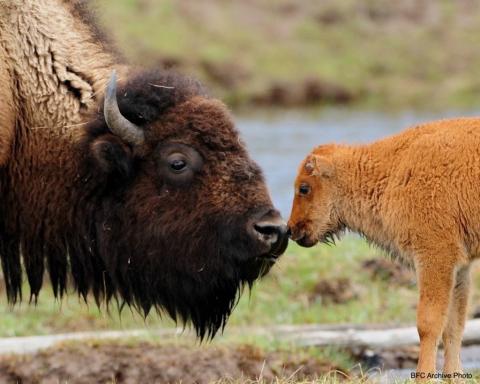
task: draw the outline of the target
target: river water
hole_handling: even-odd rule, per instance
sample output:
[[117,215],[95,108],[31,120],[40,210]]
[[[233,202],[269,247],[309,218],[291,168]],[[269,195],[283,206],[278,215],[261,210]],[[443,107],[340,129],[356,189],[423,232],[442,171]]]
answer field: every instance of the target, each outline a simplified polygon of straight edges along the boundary
[[275,204],[286,218],[290,212],[294,180],[299,163],[314,146],[332,142],[348,144],[365,143],[388,136],[418,123],[444,118],[464,116],[480,116],[480,109],[474,110],[450,110],[438,112],[411,111],[391,112],[356,110],[344,108],[328,108],[314,114],[306,112],[288,111],[283,113],[277,112],[273,114],[256,114],[252,117],[240,116],[237,120],[237,124],[242,136],[247,143],[251,155],[260,165],[264,170]]

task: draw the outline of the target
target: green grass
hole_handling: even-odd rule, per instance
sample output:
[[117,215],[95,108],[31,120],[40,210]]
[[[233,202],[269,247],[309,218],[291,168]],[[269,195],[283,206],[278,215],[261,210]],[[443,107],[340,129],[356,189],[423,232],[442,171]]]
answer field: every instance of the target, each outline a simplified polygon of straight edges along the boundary
[[[268,275],[256,283],[251,292],[245,291],[232,316],[226,329],[227,335],[230,327],[243,326],[319,323],[370,323],[413,324],[415,320],[415,306],[417,299],[417,291],[415,286],[397,285],[383,279],[373,279],[368,271],[360,267],[363,260],[386,257],[381,252],[356,236],[349,235],[335,246],[320,245],[312,248],[306,249],[291,243],[286,253]],[[152,328],[159,326],[174,326],[173,322],[167,318],[163,318],[153,313],[145,319],[127,308],[120,318],[114,305],[109,312],[104,308],[100,311],[91,299],[87,305],[74,294],[67,295],[61,302],[54,299],[47,283],[41,292],[37,305],[24,302],[12,308],[6,302],[4,293],[0,299],[0,314],[3,325],[0,329],[0,336],[17,336],[54,333],[69,331],[108,329]],[[341,304],[327,302],[313,294],[314,286],[321,280],[348,278],[358,291],[358,297]],[[475,275],[475,294],[472,301],[475,306],[479,304],[480,275],[478,270]],[[24,286],[24,294],[28,293],[28,287]]]
[[[366,242],[354,236],[349,236],[334,247],[323,245],[308,249],[304,249],[292,244],[286,254],[270,276],[258,284],[251,297],[244,296],[231,319],[231,323],[240,325],[253,323],[258,324],[345,323],[408,323],[414,321],[415,313],[411,307],[416,297],[415,287],[407,288],[393,287],[383,280],[372,281],[370,275],[361,268],[361,261],[377,257],[383,257],[379,251],[368,246]],[[309,298],[318,280],[331,278],[349,278],[360,290],[359,300],[352,300],[342,304],[325,303],[319,298],[313,300]]]
[[[292,244],[270,274],[256,284],[251,292],[245,291],[226,328],[227,335],[230,327],[239,326],[320,323],[413,323],[415,316],[416,288],[394,286],[383,280],[372,280],[368,272],[361,268],[361,261],[375,257],[384,257],[375,248],[371,248],[362,240],[354,236],[348,236],[335,247],[321,246],[305,249]],[[53,333],[84,330],[145,328],[161,326],[174,326],[173,322],[166,318],[162,319],[157,314],[152,314],[145,320],[138,314],[126,309],[120,317],[113,306],[109,312],[97,308],[91,299],[87,305],[74,294],[68,295],[61,301],[56,301],[47,285],[41,292],[37,306],[24,302],[13,308],[7,304],[3,294],[0,303],[0,314],[3,325],[0,329],[0,336],[15,336]],[[339,278],[348,277],[359,290],[359,297],[341,304],[322,302],[321,298],[311,299],[313,287],[321,279]],[[24,287],[24,293],[28,293],[28,287]]]
[[[373,0],[360,3],[353,0],[302,1],[286,0],[275,2],[260,0],[252,2],[224,2],[217,0],[198,2],[166,0],[99,0],[101,18],[127,56],[135,63],[159,65],[159,58],[169,58],[179,62],[182,70],[203,80],[213,89],[214,93],[232,104],[252,103],[257,95],[265,93],[271,86],[280,83],[285,84],[290,93],[300,92],[305,78],[314,78],[335,84],[355,96],[358,103],[394,107],[442,107],[456,105],[477,105],[480,86],[480,54],[475,40],[480,32],[480,7],[473,3],[428,0],[419,6],[414,2],[388,2]],[[241,71],[245,74],[231,84],[223,84],[214,79],[202,64],[206,62],[218,65],[235,79]]]

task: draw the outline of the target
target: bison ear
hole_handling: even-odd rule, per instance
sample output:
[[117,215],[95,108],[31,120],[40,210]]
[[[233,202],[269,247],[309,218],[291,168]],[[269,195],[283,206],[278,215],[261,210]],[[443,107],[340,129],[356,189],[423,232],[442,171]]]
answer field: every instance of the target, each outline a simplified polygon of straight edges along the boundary
[[328,178],[334,176],[334,166],[332,161],[326,157],[318,155],[312,154],[307,159],[305,163],[305,169],[309,175],[316,176],[324,177]]
[[111,134],[105,134],[95,139],[90,145],[91,154],[96,164],[104,173],[126,178],[131,174],[133,156],[130,148],[126,145],[117,137]]

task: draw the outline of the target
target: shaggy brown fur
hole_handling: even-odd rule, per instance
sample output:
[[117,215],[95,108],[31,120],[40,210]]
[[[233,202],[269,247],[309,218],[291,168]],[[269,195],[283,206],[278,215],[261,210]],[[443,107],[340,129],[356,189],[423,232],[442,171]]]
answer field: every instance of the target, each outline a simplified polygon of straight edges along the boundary
[[471,262],[480,255],[480,118],[439,121],[412,128],[398,135],[364,146],[327,145],[318,147],[302,162],[295,184],[296,191],[289,224],[293,239],[303,246],[312,246],[319,241],[326,241],[332,236],[346,229],[361,233],[369,240],[416,266],[420,294],[417,321],[421,344],[418,372],[435,372],[437,345],[442,334],[445,351],[445,373],[460,371],[461,367],[459,355],[469,293],[469,270]]
[[[148,313],[151,307],[164,310],[174,319],[193,323],[200,337],[213,336],[219,327],[223,327],[244,284],[251,285],[256,278],[268,271],[275,259],[286,247],[286,227],[257,227],[258,222],[279,223],[279,214],[273,208],[260,169],[249,157],[225,107],[219,102],[209,98],[197,82],[169,73],[125,67],[106,49],[78,3],[56,0],[0,0],[0,162],[0,250],[9,300],[14,302],[21,296],[22,256],[32,295],[36,297],[42,285],[45,259],[55,294],[63,295],[70,271],[75,289],[85,298],[91,291],[98,302],[114,298]],[[145,143],[133,147],[113,134],[106,125],[101,107],[104,88],[113,68],[120,76],[117,98],[121,113],[145,132]],[[186,159],[186,171],[178,174],[171,169],[170,154]],[[272,236],[272,229],[278,231],[278,238]]]

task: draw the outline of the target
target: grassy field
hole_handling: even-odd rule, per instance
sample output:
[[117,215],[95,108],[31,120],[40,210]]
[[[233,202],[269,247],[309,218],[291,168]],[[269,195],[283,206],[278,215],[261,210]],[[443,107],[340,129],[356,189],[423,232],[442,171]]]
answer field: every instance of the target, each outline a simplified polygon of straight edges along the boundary
[[174,67],[200,78],[232,106],[251,105],[299,105],[354,102],[385,107],[418,107],[439,108],[456,105],[477,105],[480,86],[480,52],[477,48],[476,38],[480,32],[480,3],[464,0],[456,1],[440,0],[390,2],[378,0],[359,2],[352,0],[301,1],[285,0],[273,2],[266,0],[227,2],[216,0],[197,2],[190,0],[98,0],[99,15],[122,51],[135,63]]
[[[357,237],[352,235],[347,237],[334,247],[323,245],[308,249],[292,244],[270,274],[256,284],[251,293],[245,291],[226,328],[226,335],[230,327],[239,326],[320,323],[371,323],[412,324],[415,318],[416,288],[413,273],[405,272],[403,276],[390,276],[392,265],[380,266],[376,271],[362,265],[368,260],[384,260],[382,253]],[[1,298],[0,308],[3,325],[0,329],[0,336],[15,336],[56,333],[66,331],[97,329],[125,329],[175,325],[171,321],[152,314],[145,321],[141,316],[126,309],[120,318],[115,308],[111,308],[110,315],[105,309],[99,310],[91,300],[88,306],[75,295],[68,295],[61,301],[55,301],[48,286],[41,291],[37,306],[25,302],[13,308],[6,304],[4,294]],[[473,301],[474,306],[479,304],[480,274],[476,273],[476,294]],[[28,294],[28,286],[23,292]]]

